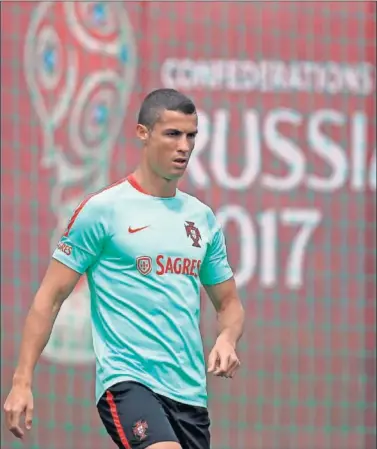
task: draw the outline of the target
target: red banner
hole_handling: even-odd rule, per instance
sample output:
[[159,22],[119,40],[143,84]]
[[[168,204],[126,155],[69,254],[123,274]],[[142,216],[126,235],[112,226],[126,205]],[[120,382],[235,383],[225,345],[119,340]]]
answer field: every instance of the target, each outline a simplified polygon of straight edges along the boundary
[[[52,251],[71,214],[84,196],[130,173],[138,162],[138,143],[135,137],[136,119],[141,100],[149,90],[160,87],[173,87],[194,98],[200,114],[200,131],[189,169],[181,187],[211,205],[225,228],[230,258],[247,312],[247,327],[240,349],[243,366],[235,382],[209,379],[213,448],[268,449],[370,449],[374,448],[375,390],[375,191],[376,187],[375,108],[375,4],[371,2],[283,2],[279,3],[155,2],[102,3],[98,2],[13,2],[2,5],[2,292],[3,298],[2,391],[9,388],[19,348],[20,334],[28,307],[41,280]],[[101,428],[94,405],[94,385],[88,293],[84,280],[64,305],[40,362],[34,385],[37,423],[29,439],[37,448],[111,448],[109,439],[99,433]],[[202,329],[207,350],[213,341],[216,327],[214,311],[203,297]],[[10,435],[3,434],[2,447],[13,448]]]

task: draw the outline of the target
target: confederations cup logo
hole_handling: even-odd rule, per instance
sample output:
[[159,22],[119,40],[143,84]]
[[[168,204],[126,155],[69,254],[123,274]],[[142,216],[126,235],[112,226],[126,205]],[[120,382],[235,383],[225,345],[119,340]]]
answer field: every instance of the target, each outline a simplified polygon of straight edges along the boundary
[[[97,191],[109,183],[109,171],[112,152],[123,122],[135,79],[136,67],[136,49],[134,35],[128,15],[121,2],[39,2],[33,11],[27,31],[24,50],[24,73],[33,107],[39,119],[43,137],[41,160],[43,167],[54,169],[54,182],[50,193],[48,193],[50,210],[54,213],[57,225],[51,240],[51,252],[55,248],[75,208],[88,193]],[[44,356],[63,363],[87,363],[94,360],[91,337],[89,292],[86,283],[82,281],[64,304],[56,321],[50,341],[44,352]]]

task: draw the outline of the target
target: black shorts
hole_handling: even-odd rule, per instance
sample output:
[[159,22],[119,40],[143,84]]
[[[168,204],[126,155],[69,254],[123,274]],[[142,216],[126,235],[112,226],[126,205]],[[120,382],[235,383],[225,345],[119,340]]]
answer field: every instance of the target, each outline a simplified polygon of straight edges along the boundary
[[157,394],[148,388],[136,382],[121,382],[108,389],[100,399],[97,406],[101,419],[107,431],[119,448],[124,449],[144,449],[155,443],[167,441],[179,442],[183,449],[210,449],[210,435],[209,431],[210,423],[208,412],[206,408],[184,404]]

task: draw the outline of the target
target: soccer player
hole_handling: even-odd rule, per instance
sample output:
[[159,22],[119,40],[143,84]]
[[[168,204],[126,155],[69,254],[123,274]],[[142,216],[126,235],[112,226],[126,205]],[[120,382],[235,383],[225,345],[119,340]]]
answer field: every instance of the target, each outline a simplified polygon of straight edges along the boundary
[[31,428],[33,404],[31,385],[35,366],[49,338],[55,319],[64,300],[70,295],[82,274],[86,273],[91,295],[91,311],[93,342],[96,359],[96,402],[98,411],[106,430],[120,449],[210,449],[210,422],[207,407],[206,374],[200,327],[200,285],[203,285],[217,312],[219,333],[208,359],[207,372],[232,379],[240,364],[235,347],[243,332],[244,311],[238,296],[232,271],[228,263],[223,232],[210,208],[194,197],[178,190],[177,183],[184,173],[194,148],[198,119],[195,106],[187,97],[172,89],[160,89],[150,93],[144,100],[140,110],[136,132],[143,146],[140,163],[133,174],[83,200],[74,213],[57,247],[26,319],[19,359],[13,378],[13,385],[4,405],[8,429],[18,438],[24,438],[24,427],[19,420],[24,412],[26,430]]

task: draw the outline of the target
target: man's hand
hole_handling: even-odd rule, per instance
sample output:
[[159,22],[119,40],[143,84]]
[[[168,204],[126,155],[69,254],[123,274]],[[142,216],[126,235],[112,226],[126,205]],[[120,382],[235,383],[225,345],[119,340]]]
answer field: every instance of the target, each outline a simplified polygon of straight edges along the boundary
[[25,426],[27,430],[30,430],[32,425],[33,405],[33,397],[31,389],[29,386],[24,386],[14,385],[9,394],[5,402],[4,407],[6,418],[6,423],[9,430],[18,438],[23,439],[24,435],[24,431],[20,423],[21,415],[25,412]]
[[208,361],[208,372],[220,377],[233,378],[236,372],[240,365],[240,362],[237,355],[235,350],[235,346],[224,337],[220,335],[217,340],[209,356]]

